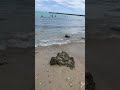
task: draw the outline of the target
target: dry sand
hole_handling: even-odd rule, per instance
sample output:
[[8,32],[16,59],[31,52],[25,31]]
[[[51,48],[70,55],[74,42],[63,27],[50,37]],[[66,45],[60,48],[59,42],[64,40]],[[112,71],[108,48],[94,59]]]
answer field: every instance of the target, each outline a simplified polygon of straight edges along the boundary
[[[70,44],[62,45],[56,45],[52,46],[42,47],[35,48],[35,80],[35,90],[85,90],[85,58],[85,43],[83,42],[79,43]],[[70,56],[74,57],[75,63],[75,68],[76,69],[72,70],[68,67],[62,66],[61,67],[56,65],[51,67],[49,63],[51,58],[52,57],[56,56],[58,52],[62,52],[60,51],[66,51]]]

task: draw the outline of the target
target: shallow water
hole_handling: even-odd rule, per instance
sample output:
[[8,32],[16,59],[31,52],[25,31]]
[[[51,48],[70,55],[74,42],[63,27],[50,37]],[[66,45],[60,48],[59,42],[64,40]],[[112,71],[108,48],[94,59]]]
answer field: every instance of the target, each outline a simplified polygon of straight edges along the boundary
[[[54,14],[50,14],[46,12],[39,12],[41,11],[37,12],[39,11],[35,12],[35,45],[36,47],[41,46],[46,46],[56,44],[65,44],[73,42],[79,42],[84,40],[82,40],[85,36],[85,17],[81,16],[73,16]],[[63,36],[65,36],[65,34],[67,34],[71,36],[71,38],[67,39]]]

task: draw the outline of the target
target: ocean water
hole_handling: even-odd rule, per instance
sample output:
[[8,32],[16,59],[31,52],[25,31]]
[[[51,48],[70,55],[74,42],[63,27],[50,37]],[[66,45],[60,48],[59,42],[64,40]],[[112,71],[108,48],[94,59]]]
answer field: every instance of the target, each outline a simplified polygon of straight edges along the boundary
[[[75,16],[67,15],[55,14],[51,14],[47,12],[43,12],[37,11],[35,13],[35,45],[36,47],[43,46],[47,46],[57,44],[65,44],[75,42],[84,42],[85,36],[85,17],[83,16]],[[65,35],[66,34],[67,34],[71,36],[69,39],[68,37],[68,39],[64,37]]]

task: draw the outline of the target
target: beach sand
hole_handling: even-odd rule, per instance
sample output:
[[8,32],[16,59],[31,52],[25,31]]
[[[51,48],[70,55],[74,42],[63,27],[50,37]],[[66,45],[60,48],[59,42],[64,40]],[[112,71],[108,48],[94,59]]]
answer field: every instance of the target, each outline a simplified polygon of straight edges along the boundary
[[[74,43],[62,45],[56,45],[44,47],[39,47],[35,48],[35,90],[85,90],[85,58],[85,43],[83,42],[79,43]],[[59,66],[55,65],[56,66],[50,66],[49,62],[50,62],[51,57],[55,57],[59,51],[60,52],[62,51],[66,51],[70,56],[74,58],[75,62],[75,68],[76,69],[72,70],[68,67],[63,66]]]

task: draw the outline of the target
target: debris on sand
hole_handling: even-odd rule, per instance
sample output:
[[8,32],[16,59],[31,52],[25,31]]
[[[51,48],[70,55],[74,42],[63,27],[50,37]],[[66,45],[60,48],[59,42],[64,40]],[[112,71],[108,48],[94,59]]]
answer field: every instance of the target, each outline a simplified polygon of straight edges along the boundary
[[86,72],[85,75],[85,90],[95,90],[95,82],[94,82],[92,74],[90,72]]
[[83,87],[85,84],[86,83],[80,82],[81,86],[82,89]]
[[75,68],[75,62],[73,57],[68,57],[70,56],[66,53],[68,52],[62,51],[62,53],[58,53],[56,57],[52,57],[50,63],[50,65],[54,65],[65,66],[69,67],[72,71],[73,68]]
[[49,81],[49,84],[51,84],[51,81]]
[[72,79],[68,77],[67,79],[69,80]]
[[69,84],[70,87],[72,87],[72,84]]

